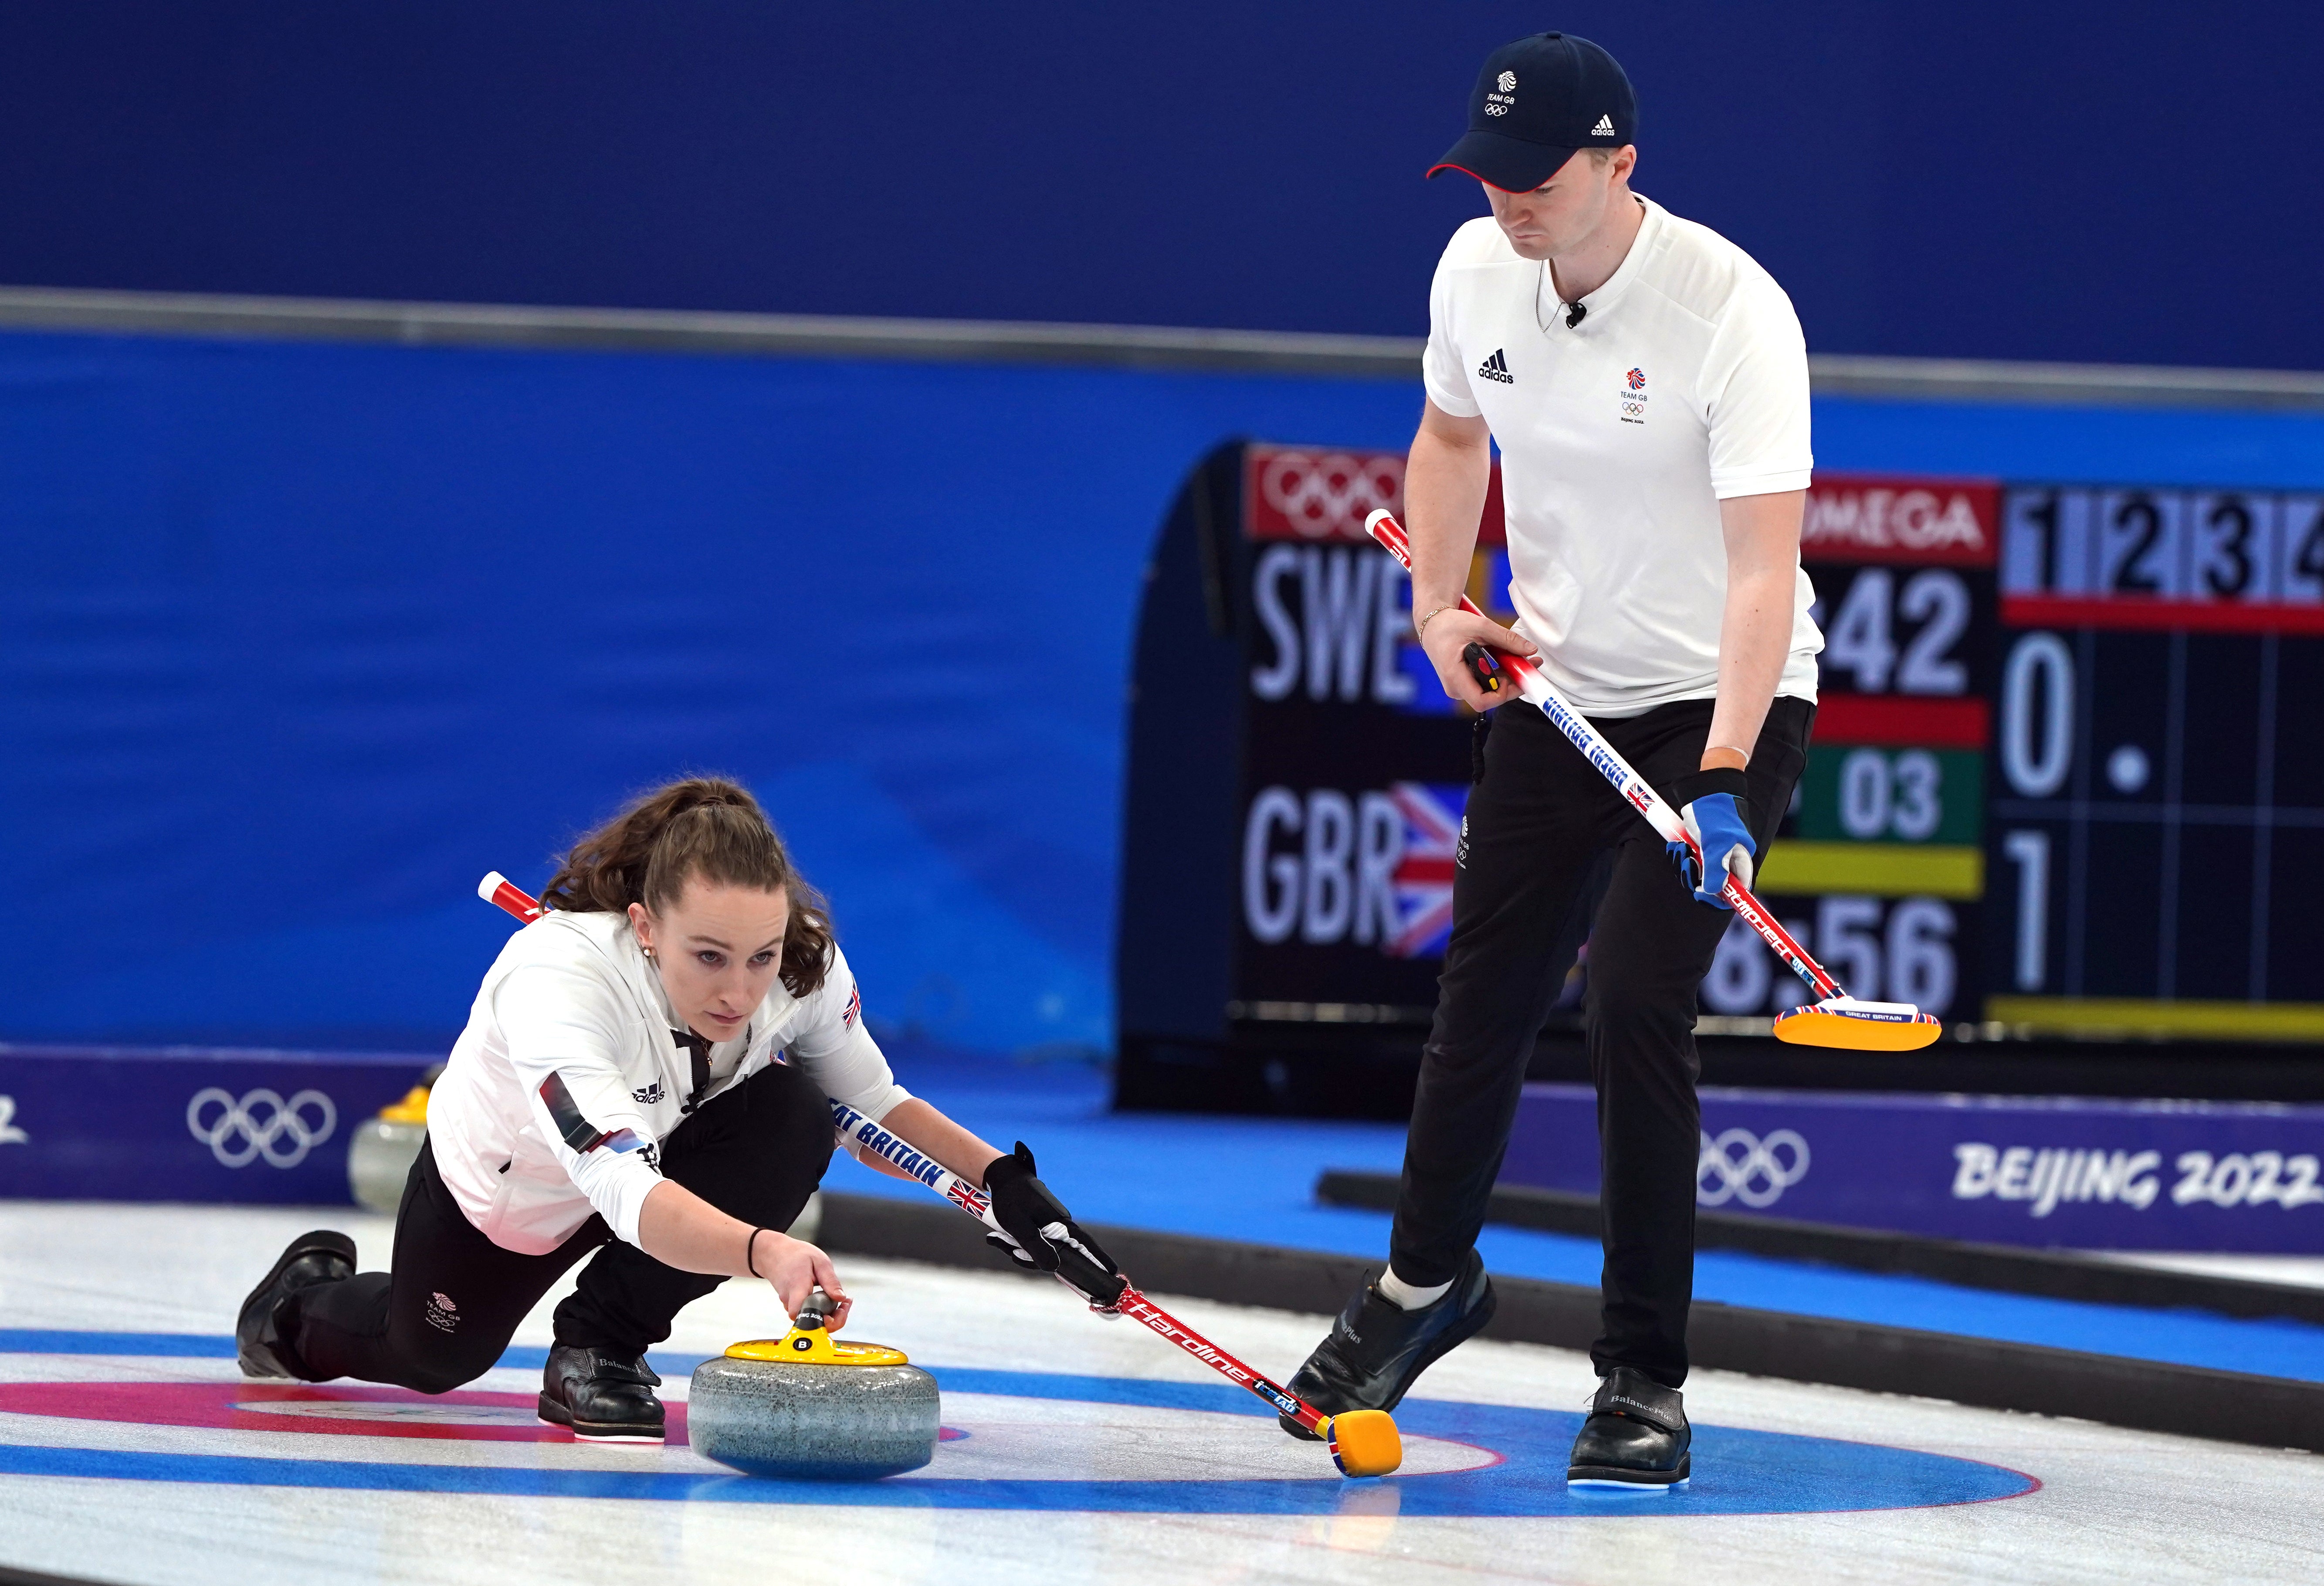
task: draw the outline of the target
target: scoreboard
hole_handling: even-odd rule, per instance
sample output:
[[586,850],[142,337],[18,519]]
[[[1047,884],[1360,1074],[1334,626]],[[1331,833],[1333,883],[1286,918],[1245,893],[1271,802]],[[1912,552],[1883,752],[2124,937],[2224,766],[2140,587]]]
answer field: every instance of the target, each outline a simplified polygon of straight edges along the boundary
[[[1791,930],[1858,996],[1916,1002],[1963,1033],[2324,1040],[2324,940],[2311,899],[2324,855],[2324,496],[2301,493],[1821,474],[1809,494],[1801,549],[1825,640],[1810,759],[1757,889]],[[1430,1015],[1450,914],[1452,855],[1469,787],[1471,719],[1444,698],[1409,631],[1409,581],[1361,528],[1370,509],[1401,510],[1401,455],[1250,443],[1221,448],[1187,480],[1149,571],[1136,659],[1118,982],[1125,1091],[1141,1064],[1330,1048],[1319,1027],[1364,1032],[1408,1055]],[[1804,991],[1740,924],[1730,929],[1700,991],[1707,1028],[1750,1034]],[[1471,597],[1506,622],[1508,571],[1496,476],[1469,582]],[[1589,927],[1585,908],[1568,928],[1578,950]]]
[[[1802,548],[1824,634],[1817,728],[1798,797],[1761,876],[1761,890],[1849,988],[1926,1007],[1989,1032],[2324,1040],[2324,936],[2297,882],[2324,857],[2324,496],[2301,493],[1954,480],[1889,480],[1820,475],[1809,499]],[[1753,935],[1733,929],[1702,993],[1707,1010],[1748,1016],[1795,995]]]
[[2324,856],[2324,497],[2314,493],[2028,484],[2004,492],[1999,555],[1996,756],[1988,783],[1997,877],[1988,944],[1988,1016],[2006,1023],[2127,1028],[2149,1033],[2324,1038],[2324,936],[2307,881]]

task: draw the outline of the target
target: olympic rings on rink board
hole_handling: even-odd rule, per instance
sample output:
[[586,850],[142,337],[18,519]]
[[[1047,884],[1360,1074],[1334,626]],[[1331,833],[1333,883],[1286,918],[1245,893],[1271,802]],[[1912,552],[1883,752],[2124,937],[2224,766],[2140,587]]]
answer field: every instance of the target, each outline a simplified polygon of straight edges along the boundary
[[1366,454],[1362,458],[1345,453],[1312,454],[1285,449],[1268,456],[1258,466],[1257,487],[1262,502],[1280,513],[1298,534],[1312,539],[1362,536],[1364,521],[1374,509],[1396,509],[1402,503],[1403,458],[1388,454]]
[[[1809,1148],[1802,1137],[1787,1128],[1771,1131],[1763,1140],[1743,1128],[1729,1128],[1714,1139],[1703,1132],[1697,1174],[1697,1201],[1700,1205],[1717,1206],[1733,1200],[1751,1208],[1765,1208],[1778,1200],[1784,1190],[1805,1176],[1811,1162]],[[1716,1185],[1705,1185],[1706,1176],[1716,1179]],[[1788,1153],[1788,1162],[1777,1153]]]
[[[218,1163],[228,1167],[241,1167],[261,1156],[274,1167],[290,1168],[303,1161],[312,1148],[330,1139],[336,1126],[336,1108],[329,1096],[309,1088],[297,1092],[287,1102],[272,1089],[257,1088],[237,1098],[220,1087],[211,1086],[196,1093],[187,1104],[187,1125],[194,1138],[208,1145]],[[310,1111],[319,1116],[319,1123],[310,1125],[304,1115]],[[211,1107],[218,1111],[207,1123],[203,1116]]]

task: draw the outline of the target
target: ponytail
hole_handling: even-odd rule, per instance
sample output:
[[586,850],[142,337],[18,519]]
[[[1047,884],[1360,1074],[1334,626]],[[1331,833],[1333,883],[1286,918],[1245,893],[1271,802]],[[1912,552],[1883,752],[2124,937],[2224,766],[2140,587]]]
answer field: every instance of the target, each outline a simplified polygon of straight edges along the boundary
[[785,893],[790,905],[779,976],[791,995],[804,998],[821,986],[831,964],[834,938],[826,901],[798,871],[762,809],[748,790],[724,778],[692,778],[666,785],[636,798],[612,820],[573,844],[543,893],[544,905],[565,912],[624,912],[635,902],[658,914],[678,900],[689,879]]

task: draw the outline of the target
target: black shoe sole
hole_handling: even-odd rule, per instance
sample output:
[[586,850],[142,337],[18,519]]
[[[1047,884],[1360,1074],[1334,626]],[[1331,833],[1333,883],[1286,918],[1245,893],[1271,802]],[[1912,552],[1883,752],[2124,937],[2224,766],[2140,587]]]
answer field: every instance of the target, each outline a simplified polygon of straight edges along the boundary
[[[1392,1413],[1419,1378],[1433,1364],[1454,1348],[1476,1335],[1491,1320],[1498,1307],[1498,1294],[1488,1278],[1484,1296],[1465,1331],[1456,1328],[1422,1356],[1407,1378],[1388,1402],[1378,1408]],[[1304,1441],[1320,1442],[1323,1439],[1287,1415],[1279,1415],[1278,1419],[1285,1431]]]
[[252,1313],[291,1264],[311,1254],[327,1253],[340,1255],[352,1272],[356,1261],[356,1248],[351,1238],[335,1231],[321,1230],[309,1232],[295,1240],[241,1305],[236,1322],[237,1365],[244,1376],[256,1379],[299,1379],[257,1340]]
[[1570,1466],[1567,1478],[1569,1486],[1665,1489],[1687,1483],[1691,1478],[1691,1454],[1683,1454],[1674,1471],[1657,1471],[1628,1467],[1586,1465]]
[[609,1423],[576,1420],[568,1410],[544,1391],[538,1397],[537,1413],[542,1422],[569,1428],[579,1441],[662,1443],[665,1440],[665,1425],[660,1423]]

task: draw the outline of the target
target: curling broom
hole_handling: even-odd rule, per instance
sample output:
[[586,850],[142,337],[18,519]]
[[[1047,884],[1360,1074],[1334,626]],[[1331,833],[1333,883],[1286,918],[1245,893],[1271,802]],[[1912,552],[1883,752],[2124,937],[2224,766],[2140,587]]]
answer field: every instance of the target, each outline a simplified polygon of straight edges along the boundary
[[[1937,1018],[1909,1003],[1859,1000],[1849,996],[1731,873],[1720,895],[1809,986],[1820,1000],[1781,1015],[1775,1020],[1774,1035],[1787,1043],[1873,1051],[1909,1051],[1932,1044],[1942,1029]],[[1686,844],[1702,864],[1701,844],[1681,818],[1580,712],[1563,697],[1533,664],[1517,656],[1495,653],[1474,644],[1466,659],[1486,691],[1499,691],[1502,672],[1514,681],[1521,696],[1539,708],[1666,842]],[[1366,520],[1367,531],[1409,571],[1411,560],[1406,532],[1388,512],[1376,509]],[[1460,608],[1482,616],[1476,604],[1464,595]]]

